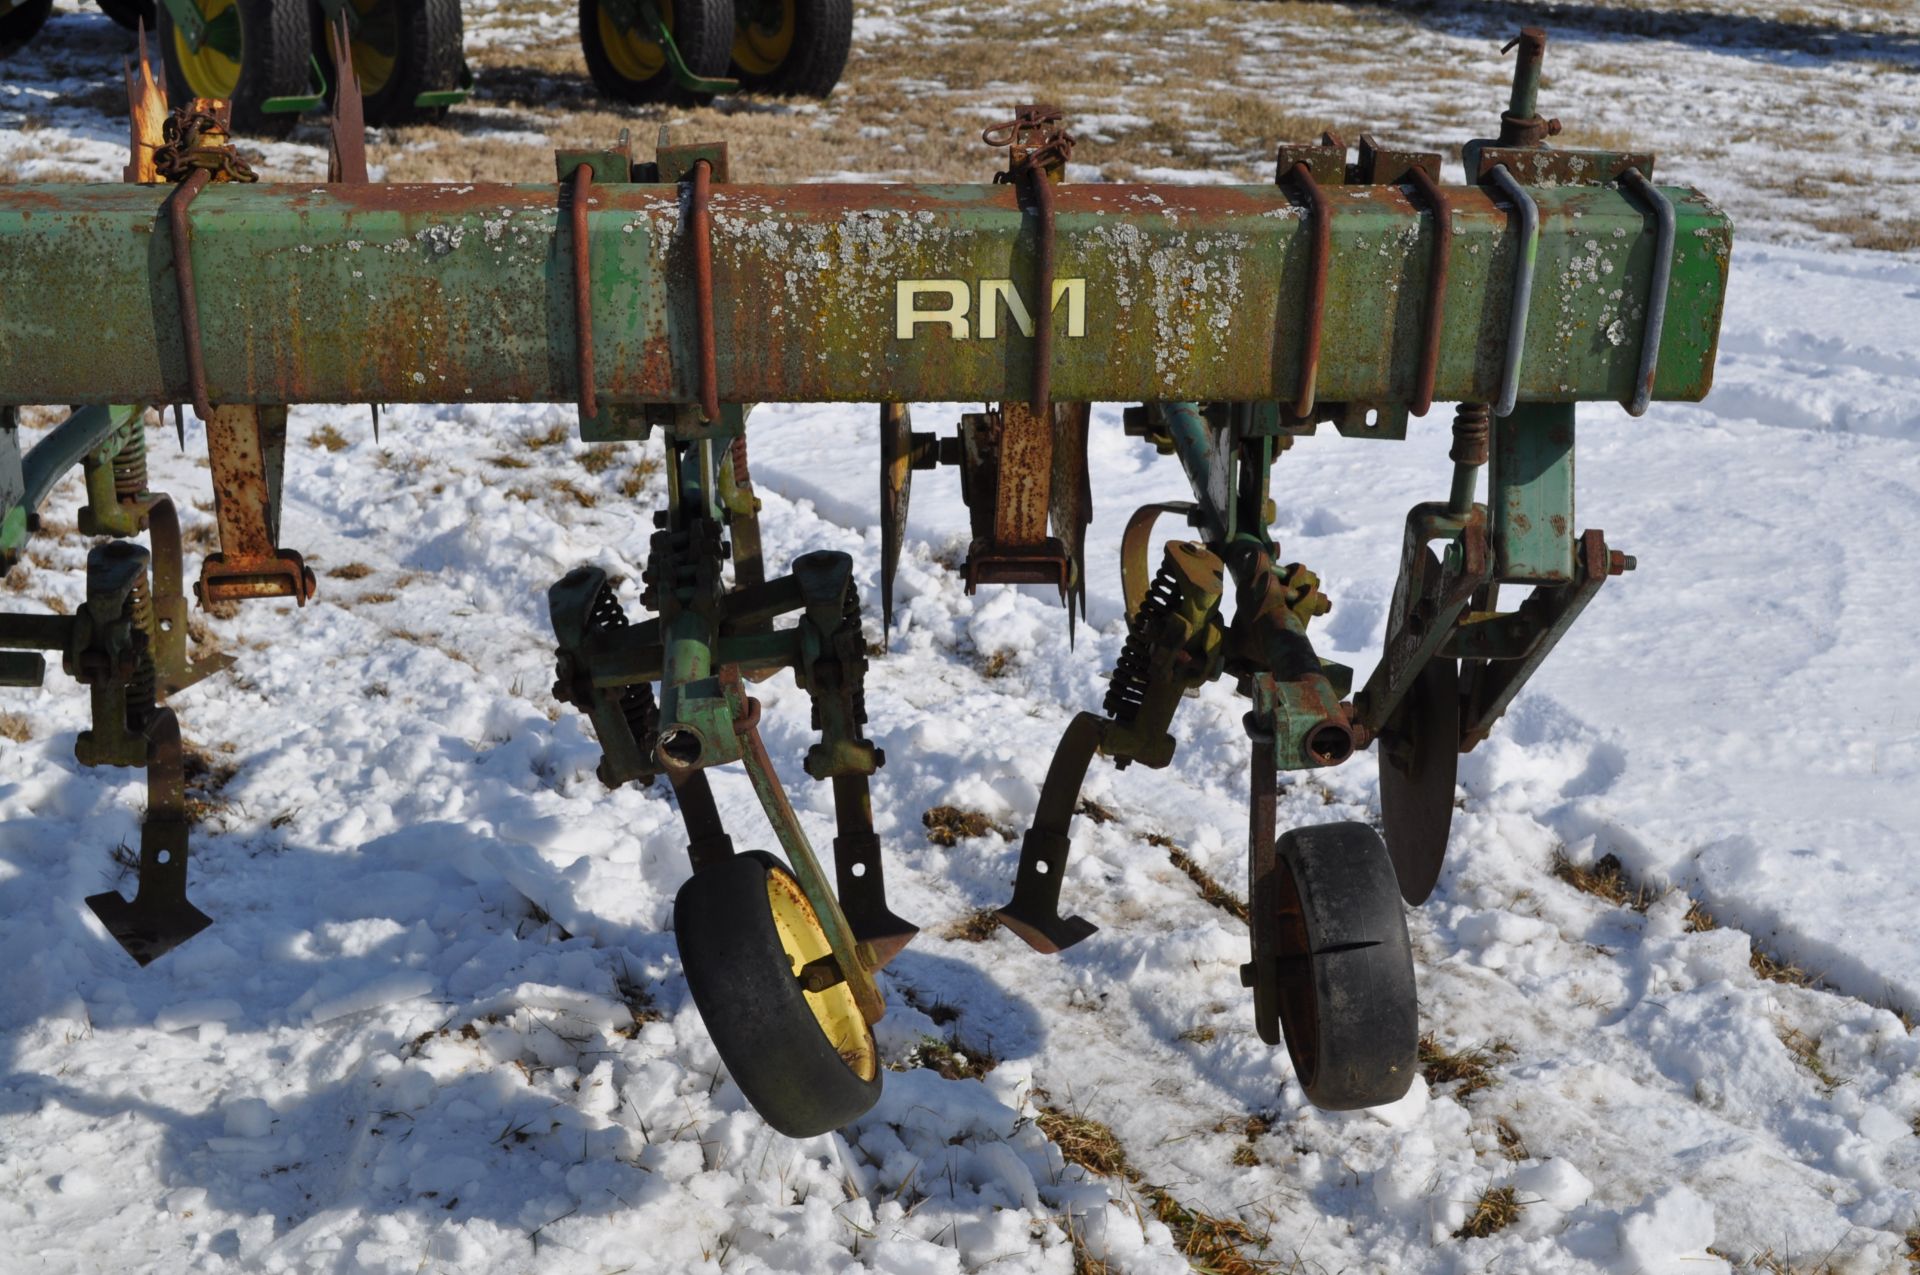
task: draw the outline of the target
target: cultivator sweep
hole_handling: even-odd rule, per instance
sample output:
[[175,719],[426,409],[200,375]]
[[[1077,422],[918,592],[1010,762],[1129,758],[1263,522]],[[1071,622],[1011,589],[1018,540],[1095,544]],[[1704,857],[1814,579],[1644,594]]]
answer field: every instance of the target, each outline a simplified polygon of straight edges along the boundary
[[[151,785],[137,896],[89,899],[109,931],[143,964],[208,924],[187,899],[178,725],[164,700],[212,669],[187,662],[179,526],[169,499],[146,489],[145,407],[189,403],[207,424],[221,544],[193,588],[201,603],[312,597],[315,581],[278,526],[288,406],[307,403],[574,402],[587,441],[663,440],[668,482],[634,618],[604,571],[582,566],[550,589],[560,698],[591,718],[607,786],[667,780],[684,818],[693,873],[675,904],[675,929],[693,997],[741,1090],[774,1127],[800,1135],[844,1125],[875,1101],[879,971],[916,933],[888,907],[870,786],[884,756],[864,734],[867,644],[851,558],[816,551],[769,575],[746,448],[750,404],[791,400],[880,403],[881,605],[889,620],[914,471],[953,465],[973,521],[965,585],[1046,584],[1076,616],[1086,592],[1089,403],[1131,399],[1125,428],[1183,466],[1193,499],[1143,508],[1126,525],[1121,568],[1130,627],[1102,711],[1074,717],[1052,760],[1000,919],[1042,952],[1070,947],[1095,927],[1059,910],[1078,792],[1093,758],[1166,767],[1183,692],[1226,675],[1249,700],[1251,957],[1243,971],[1263,1039],[1286,1043],[1308,1098],[1341,1109],[1396,1099],[1413,1074],[1417,1014],[1404,910],[1433,890],[1447,845],[1457,757],[1484,737],[1602,584],[1634,562],[1574,520],[1575,403],[1702,398],[1712,378],[1731,226],[1698,191],[1653,185],[1651,155],[1551,148],[1535,103],[1545,37],[1527,30],[1499,135],[1464,147],[1465,184],[1443,183],[1439,155],[1335,140],[1280,147],[1271,186],[1065,184],[1072,141],[1057,110],[1030,106],[986,137],[1009,157],[992,186],[753,185],[736,182],[724,144],[560,152],[556,185],[368,185],[351,101],[337,115],[330,183],[259,184],[227,142],[220,103],[194,101],[136,137],[125,185],[0,187],[0,553],[18,554],[53,482],[77,462],[87,475],[88,595],[75,615],[0,615],[0,680],[37,686],[49,650],[93,693],[93,728],[76,743],[82,763],[147,767]],[[1308,627],[1331,606],[1319,578],[1272,539],[1274,462],[1325,422],[1349,437],[1396,440],[1436,402],[1455,402],[1450,493],[1409,511],[1380,664],[1364,682],[1314,651]],[[785,669],[808,692],[819,737],[800,767],[834,795],[833,876],[819,862],[762,741],[752,684]],[[1380,748],[1382,823],[1276,829],[1277,773],[1337,765],[1371,745]],[[783,852],[735,852],[706,772],[742,762]],[[907,402],[983,401],[948,437],[914,431]],[[73,403],[73,415],[21,455],[15,406]],[[1160,515],[1191,529],[1152,553]],[[135,121],[161,118],[146,80]]]

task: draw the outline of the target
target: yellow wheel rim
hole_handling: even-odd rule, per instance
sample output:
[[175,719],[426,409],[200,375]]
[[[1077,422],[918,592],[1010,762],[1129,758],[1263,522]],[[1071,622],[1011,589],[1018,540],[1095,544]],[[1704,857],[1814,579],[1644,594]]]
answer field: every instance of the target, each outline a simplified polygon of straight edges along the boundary
[[[879,1060],[872,1031],[860,1011],[848,984],[843,981],[821,992],[803,992],[803,996],[821,1030],[849,1068],[863,1081],[870,1081],[877,1075]],[[795,879],[782,869],[767,872],[768,895],[776,931],[796,978],[805,965],[830,953],[831,947],[814,911]]]
[[350,58],[363,95],[374,96],[383,91],[393,76],[399,57],[400,27],[399,7],[395,0],[350,0],[360,20],[350,36]]
[[[629,29],[618,26],[604,6],[599,6],[597,12],[598,28],[602,46],[612,67],[622,78],[638,83],[651,80],[666,67],[666,59],[663,47],[637,28]],[[672,0],[657,0],[662,25],[671,34],[674,27]]]
[[[796,32],[795,0],[765,0],[762,5],[736,4],[736,26],[731,52],[732,61],[750,75],[769,75],[779,68],[791,52]],[[777,11],[777,21],[771,26],[762,23]]]
[[191,50],[184,32],[176,25],[173,35],[175,55],[183,75],[194,96],[230,100],[236,92],[240,78],[243,43],[237,0],[192,0],[207,26],[206,38],[197,52]]

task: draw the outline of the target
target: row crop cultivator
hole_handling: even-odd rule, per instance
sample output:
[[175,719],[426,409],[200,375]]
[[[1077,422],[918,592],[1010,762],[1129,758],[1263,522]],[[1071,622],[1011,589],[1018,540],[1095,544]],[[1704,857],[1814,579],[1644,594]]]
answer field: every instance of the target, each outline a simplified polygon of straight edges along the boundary
[[[76,742],[82,763],[147,767],[151,788],[136,897],[88,900],[111,934],[144,963],[209,923],[188,901],[178,726],[166,699],[210,669],[187,662],[181,545],[172,504],[147,488],[142,405],[190,404],[207,424],[220,539],[194,586],[200,601],[311,597],[315,580],[277,526],[288,406],[303,403],[571,402],[586,441],[664,440],[669,482],[635,619],[601,570],[578,568],[550,589],[560,698],[591,717],[608,786],[667,779],[684,818],[693,873],[676,901],[675,928],[692,995],[737,1083],[773,1126],[798,1135],[835,1127],[867,1110],[881,1083],[871,1028],[884,1006],[873,976],[916,932],[888,908],[869,788],[883,756],[863,734],[866,646],[850,557],[812,552],[768,578],[745,445],[750,404],[791,400],[880,403],[881,604],[889,613],[913,470],[955,465],[973,521],[965,584],[1046,584],[1076,613],[1084,598],[1089,402],[1133,399],[1126,427],[1184,467],[1193,499],[1139,510],[1125,529],[1122,575],[1131,625],[1102,712],[1076,716],[1052,760],[1001,920],[1036,949],[1057,952],[1094,930],[1059,910],[1077,794],[1093,757],[1166,767],[1182,692],[1226,675],[1249,700],[1251,958],[1243,970],[1263,1040],[1285,1040],[1308,1098],[1337,1109],[1393,1100],[1412,1076],[1417,1012],[1403,907],[1432,891],[1448,840],[1458,754],[1480,742],[1599,587],[1634,562],[1574,522],[1575,402],[1701,398],[1711,379],[1731,241],[1729,222],[1698,191],[1653,185],[1650,155],[1549,148],[1535,102],[1545,36],[1526,31],[1500,135],[1464,147],[1467,184],[1443,184],[1439,155],[1334,141],[1280,148],[1271,186],[1064,184],[1071,143],[1057,112],[1035,106],[987,136],[1010,157],[992,186],[738,184],[723,144],[559,152],[557,185],[367,185],[352,109],[337,112],[331,183],[252,185],[212,103],[193,102],[136,142],[126,185],[0,187],[0,403],[79,405],[22,458],[11,408],[0,436],[0,549],[18,552],[54,479],[77,462],[87,471],[82,531],[101,536],[76,615],[0,615],[0,677],[36,686],[49,650],[93,693],[93,727]],[[1326,422],[1348,437],[1395,440],[1437,401],[1455,402],[1450,492],[1409,511],[1380,664],[1356,691],[1351,671],[1315,654],[1308,627],[1330,605],[1316,576],[1272,540],[1274,461]],[[800,764],[835,797],[834,875],[821,865],[762,744],[751,684],[784,669],[810,694],[819,739]],[[1377,744],[1384,835],[1355,822],[1275,832],[1277,772],[1336,765]],[[705,772],[743,762],[785,854],[734,850]],[[913,430],[907,401],[991,403],[946,438]],[[1148,552],[1156,517],[1181,516],[1192,536]],[[135,120],[159,119],[149,81]]]
[[[470,94],[474,81],[462,52],[463,22],[460,0],[97,0],[113,21],[140,32],[157,27],[167,90],[174,99],[215,98],[226,101],[228,124],[239,132],[275,135],[290,131],[301,113],[320,109],[335,92],[328,79],[356,78],[358,106],[367,124],[401,124],[436,119]],[[697,102],[737,89],[768,94],[826,97],[838,82],[851,49],[853,0],[579,0],[580,39],[588,70],[598,91],[620,102]],[[32,39],[51,12],[52,0],[0,0],[0,58],[8,57]]]

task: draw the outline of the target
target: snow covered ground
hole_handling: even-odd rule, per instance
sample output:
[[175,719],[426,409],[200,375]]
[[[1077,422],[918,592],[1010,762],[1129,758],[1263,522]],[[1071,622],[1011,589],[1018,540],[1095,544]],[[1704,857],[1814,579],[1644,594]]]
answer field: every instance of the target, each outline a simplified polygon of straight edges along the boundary
[[[1319,1272],[1903,1272],[1920,1246],[1920,1044],[1900,1015],[1920,1011],[1913,852],[1920,847],[1920,704],[1910,566],[1920,527],[1920,259],[1786,245],[1742,230],[1714,394],[1703,404],[1583,411],[1580,511],[1640,565],[1606,586],[1488,744],[1466,758],[1450,864],[1435,899],[1412,915],[1433,1076],[1392,1109],[1335,1116],[1305,1107],[1283,1052],[1259,1044],[1238,979],[1245,927],[1202,896],[1190,869],[1245,897],[1242,705],[1218,685],[1185,704],[1173,768],[1093,771],[1086,794],[1114,817],[1077,820],[1067,903],[1102,929],[1060,958],[964,923],[1006,897],[1018,845],[995,832],[936,846],[920,814],[950,804],[1019,831],[1066,720],[1098,702],[1120,642],[1117,535],[1135,504],[1182,494],[1176,468],[1120,433],[1117,406],[1095,416],[1092,619],[1070,651],[1058,608],[1013,589],[966,595],[954,570],[966,521],[951,474],[922,475],[891,652],[870,673],[871,731],[890,759],[875,788],[896,910],[927,928],[886,974],[886,1097],[845,1133],[793,1143],[745,1109],[691,1007],[667,928],[685,840],[664,790],[605,792],[585,721],[554,702],[545,586],[584,560],[626,578],[630,610],[661,485],[656,446],[592,450],[568,439],[572,409],[482,406],[390,412],[376,443],[363,411],[296,411],[283,539],[317,567],[320,597],[202,621],[236,668],[177,698],[188,740],[204,758],[192,893],[216,926],[143,972],[107,940],[81,899],[124,878],[109,852],[137,840],[139,777],[73,763],[87,699],[66,677],[0,701],[0,1267],[34,1271],[1098,1271],[1251,1270]],[[1324,653],[1366,670],[1377,656],[1403,510],[1446,491],[1445,408],[1398,446],[1320,436],[1284,456],[1274,478],[1285,551],[1320,572],[1336,609],[1315,627]],[[867,408],[763,407],[753,425],[769,561],[844,548],[876,597],[875,420]],[[74,478],[0,607],[70,609],[81,597]],[[61,106],[1,140],[17,169],[30,145],[105,180],[120,125],[103,104]],[[761,685],[768,742],[818,845],[830,840],[831,808],[797,766],[809,738],[805,698],[784,678]],[[1282,825],[1378,816],[1372,756],[1290,785]],[[155,486],[179,498],[203,549],[211,523],[203,431],[190,419],[185,453],[155,430]],[[765,837],[745,778],[722,771],[715,787],[741,844]],[[1567,883],[1611,854],[1639,909]],[[1913,117],[1912,73],[1848,108]],[[1462,1238],[1478,1206],[1508,1200],[1519,1214],[1490,1236]],[[1712,193],[1772,209],[1774,195],[1717,169]],[[917,428],[949,428],[959,405],[917,405]],[[64,83],[36,45],[21,83]]]

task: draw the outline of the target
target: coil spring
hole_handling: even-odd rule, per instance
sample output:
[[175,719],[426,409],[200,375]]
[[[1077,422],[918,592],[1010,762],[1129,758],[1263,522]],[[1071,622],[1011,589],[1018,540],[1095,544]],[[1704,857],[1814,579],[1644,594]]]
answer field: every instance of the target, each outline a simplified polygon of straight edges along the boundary
[[1129,632],[1115,666],[1103,705],[1104,711],[1124,726],[1134,721],[1149,689],[1151,656],[1160,620],[1169,612],[1179,597],[1178,577],[1171,563],[1164,560],[1130,624]]
[[[658,729],[658,709],[650,683],[640,682],[624,688],[619,704],[622,715],[634,737],[644,748]],[[612,587],[609,583],[601,588],[590,608],[588,626],[590,632],[625,629],[630,623]]]
[[137,576],[130,593],[129,605],[134,633],[135,663],[133,675],[128,684],[127,697],[128,728],[135,732],[145,731],[156,703],[157,672],[152,653],[152,638],[155,631],[155,617],[149,581],[144,571]]
[[116,498],[123,502],[132,500],[148,488],[147,441],[145,423],[143,419],[136,421],[112,460],[112,468]]
[[1457,408],[1453,428],[1453,442],[1449,459],[1456,463],[1484,465],[1488,459],[1491,408],[1486,403],[1462,403]]

